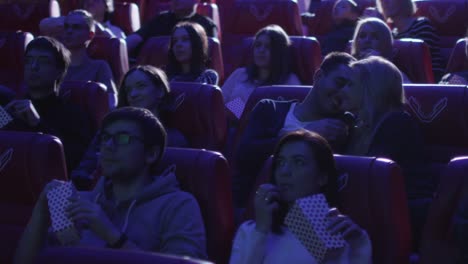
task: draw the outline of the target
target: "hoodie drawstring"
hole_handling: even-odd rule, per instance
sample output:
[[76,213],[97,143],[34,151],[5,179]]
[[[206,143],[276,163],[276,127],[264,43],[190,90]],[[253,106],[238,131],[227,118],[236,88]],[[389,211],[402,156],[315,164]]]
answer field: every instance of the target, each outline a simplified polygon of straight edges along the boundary
[[128,221],[131,210],[132,210],[136,203],[136,200],[133,200],[128,209],[126,215],[125,219],[124,224],[122,227],[121,231],[123,234],[126,230],[128,225]]

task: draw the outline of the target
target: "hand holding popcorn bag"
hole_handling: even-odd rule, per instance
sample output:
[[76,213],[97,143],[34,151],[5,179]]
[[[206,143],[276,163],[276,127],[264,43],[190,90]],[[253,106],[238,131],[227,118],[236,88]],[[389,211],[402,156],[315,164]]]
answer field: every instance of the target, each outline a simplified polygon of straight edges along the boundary
[[71,182],[64,182],[63,184],[53,189],[47,193],[48,204],[52,225],[52,231],[55,233],[58,240],[62,245],[72,245],[77,244],[80,239],[80,236],[73,223],[66,215],[65,210],[70,203],[68,198],[73,195],[77,192],[75,188]]
[[323,263],[325,257],[329,251],[344,247],[346,243],[342,236],[338,235],[331,235],[327,228],[327,215],[329,208],[324,195],[318,194],[296,200],[293,206],[289,211],[285,219],[285,224],[289,229],[319,263]]

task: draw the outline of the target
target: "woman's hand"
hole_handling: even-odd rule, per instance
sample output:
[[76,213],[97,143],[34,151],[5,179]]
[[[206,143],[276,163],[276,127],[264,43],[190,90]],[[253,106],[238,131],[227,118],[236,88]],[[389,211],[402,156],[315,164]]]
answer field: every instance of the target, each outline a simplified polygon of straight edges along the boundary
[[255,210],[256,230],[263,233],[267,233],[271,231],[273,222],[273,213],[280,207],[278,202],[279,198],[279,192],[277,187],[271,184],[264,184],[259,187],[256,193],[255,198]]
[[363,230],[348,217],[348,216],[340,214],[337,208],[331,208],[327,215],[329,222],[328,229],[332,235],[341,234],[346,241],[351,244],[356,243],[363,234]]
[[73,196],[69,198],[70,204],[66,209],[67,216],[76,224],[82,222],[87,224],[88,228],[94,232],[98,236],[107,242],[107,243],[112,244],[119,239],[121,233],[110,220],[103,210],[99,204],[90,201],[85,199],[80,198],[77,196]]

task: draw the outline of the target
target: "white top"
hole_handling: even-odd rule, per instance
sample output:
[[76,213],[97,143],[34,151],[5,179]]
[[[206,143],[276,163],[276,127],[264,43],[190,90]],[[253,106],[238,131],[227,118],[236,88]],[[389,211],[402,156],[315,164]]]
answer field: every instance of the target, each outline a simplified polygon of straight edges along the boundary
[[[259,232],[255,229],[255,222],[251,220],[242,224],[239,228],[235,237],[231,254],[230,264],[242,264],[246,263],[251,264],[259,264],[263,263],[268,264],[313,264],[318,263],[315,259],[300,242],[286,227],[282,227],[283,234],[278,234],[270,233],[266,234]],[[332,255],[322,263],[331,264],[367,264],[372,262],[371,244],[366,232],[364,231],[362,235],[353,245],[349,244],[336,253]]]
[[288,132],[295,131],[301,129],[302,129],[308,124],[312,122],[308,121],[310,122],[303,122],[297,119],[297,118],[294,114],[295,107],[297,106],[297,103],[292,103],[288,112],[285,119],[284,124],[282,129],[280,130],[279,135],[282,135]]
[[[258,84],[250,81],[248,81],[248,77],[246,67],[236,69],[236,70],[231,74],[222,87],[222,91],[225,103],[229,103],[239,97],[245,104],[250,96],[254,89],[258,87]],[[278,85],[284,84],[287,85],[299,85],[301,84],[299,80],[295,74],[291,73],[285,83],[278,83]]]

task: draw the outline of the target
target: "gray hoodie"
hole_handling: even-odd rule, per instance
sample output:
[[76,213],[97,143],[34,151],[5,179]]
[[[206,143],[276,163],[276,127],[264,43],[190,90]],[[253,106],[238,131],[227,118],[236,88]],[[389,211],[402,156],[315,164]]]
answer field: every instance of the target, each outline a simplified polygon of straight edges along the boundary
[[[175,175],[172,171],[153,178],[153,182],[132,200],[117,203],[112,196],[111,181],[102,176],[93,191],[81,194],[99,203],[103,210],[112,222],[126,234],[129,240],[133,242],[142,250],[179,255],[184,255],[199,258],[206,259],[206,241],[204,225],[198,204],[194,197],[189,193],[181,191]],[[95,235],[92,231],[86,229],[81,232],[80,245],[101,247],[105,246],[105,242]]]

